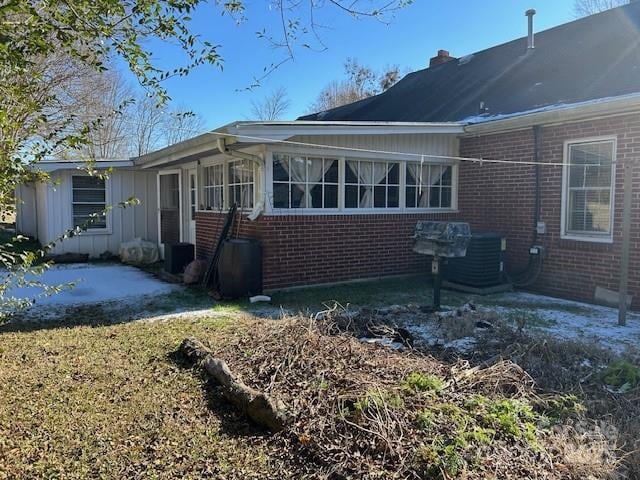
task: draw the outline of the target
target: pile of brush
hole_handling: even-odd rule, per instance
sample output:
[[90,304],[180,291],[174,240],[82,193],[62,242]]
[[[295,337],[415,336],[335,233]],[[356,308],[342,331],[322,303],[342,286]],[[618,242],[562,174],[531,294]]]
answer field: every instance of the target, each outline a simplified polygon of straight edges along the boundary
[[343,333],[345,318],[328,312],[321,320],[296,317],[271,322],[257,321],[251,326],[252,335],[238,338],[217,347],[211,353],[228,365],[234,379],[281,408],[284,424],[271,438],[282,450],[304,456],[314,462],[314,478],[580,478],[607,478],[615,469],[613,457],[608,454],[574,462],[567,446],[582,408],[574,397],[536,395],[534,382],[526,372],[510,361],[499,361],[485,368],[473,367],[464,361],[448,364],[410,350],[394,351],[375,345],[363,344],[351,335]]

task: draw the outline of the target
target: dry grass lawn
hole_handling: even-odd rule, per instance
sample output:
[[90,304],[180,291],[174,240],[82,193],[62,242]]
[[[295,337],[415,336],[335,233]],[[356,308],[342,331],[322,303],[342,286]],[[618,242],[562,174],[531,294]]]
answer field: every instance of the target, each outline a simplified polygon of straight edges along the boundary
[[14,479],[163,478],[269,478],[272,471],[286,468],[274,466],[261,433],[251,429],[223,405],[213,415],[199,377],[172,360],[172,354],[181,340],[188,335],[213,339],[230,334],[245,334],[245,324],[224,317],[194,321],[143,322],[99,327],[58,328],[28,332],[0,333],[0,478]]

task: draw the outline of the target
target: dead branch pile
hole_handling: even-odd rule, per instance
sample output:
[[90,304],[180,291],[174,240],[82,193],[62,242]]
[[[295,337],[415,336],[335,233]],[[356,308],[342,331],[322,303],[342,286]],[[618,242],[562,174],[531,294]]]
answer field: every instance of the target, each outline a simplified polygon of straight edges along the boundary
[[[335,322],[290,318],[277,321],[257,321],[251,328],[251,335],[237,337],[216,347],[214,354],[228,363],[251,387],[283,402],[291,420],[286,430],[272,437],[283,449],[303,451],[318,465],[317,478],[413,479],[420,478],[526,478],[555,479],[584,478],[585,469],[576,469],[558,447],[548,444],[559,437],[551,435],[546,413],[540,411],[531,376],[511,361],[498,362],[487,368],[472,368],[464,361],[450,365],[412,351],[396,352],[374,345],[367,345],[348,335],[336,334]],[[595,460],[587,472],[597,478],[607,478],[613,467],[604,461]]]

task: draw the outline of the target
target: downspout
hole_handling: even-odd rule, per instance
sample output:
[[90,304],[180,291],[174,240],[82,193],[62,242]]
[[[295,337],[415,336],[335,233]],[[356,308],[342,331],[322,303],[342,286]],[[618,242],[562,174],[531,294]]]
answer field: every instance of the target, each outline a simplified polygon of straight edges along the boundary
[[533,160],[535,163],[535,200],[534,207],[533,230],[533,244],[536,244],[538,237],[538,223],[540,218],[541,202],[540,182],[541,178],[540,158],[541,142],[542,138],[540,125],[535,125],[533,128],[534,144]]
[[[532,237],[531,247],[538,245],[538,226],[541,210],[541,167],[540,163],[542,135],[542,129],[540,125],[535,125],[532,130],[533,136],[533,151],[534,173],[535,182],[534,185],[534,203],[533,214]],[[539,275],[542,271],[545,252],[541,250],[537,255],[530,254],[527,265],[523,271],[513,275],[513,285],[521,287],[526,287],[536,282]]]
[[217,146],[219,151],[233,158],[248,160],[254,162],[258,167],[258,177],[256,183],[256,189],[259,193],[259,198],[250,214],[249,214],[247,218],[252,221],[256,220],[264,210],[265,203],[264,200],[265,190],[263,184],[263,160],[260,156],[243,152],[230,150],[226,144],[226,139],[223,137],[217,137]]

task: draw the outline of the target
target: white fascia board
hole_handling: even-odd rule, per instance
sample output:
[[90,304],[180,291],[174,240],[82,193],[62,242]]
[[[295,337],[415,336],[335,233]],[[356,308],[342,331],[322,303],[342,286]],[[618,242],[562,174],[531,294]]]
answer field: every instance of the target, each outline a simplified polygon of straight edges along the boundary
[[116,161],[97,161],[90,164],[83,161],[44,161],[33,164],[33,169],[45,172],[52,172],[60,170],[81,170],[86,169],[88,165],[97,170],[112,168],[125,168],[134,166],[133,161],[129,160]]
[[186,157],[202,154],[216,148],[216,143],[215,136],[207,132],[200,135],[147,154],[137,157],[133,159],[134,165],[146,169],[161,165],[178,161]]
[[484,117],[472,117],[464,120],[469,123],[464,129],[466,134],[476,135],[494,133],[525,128],[537,125],[544,125],[571,122],[602,116],[616,115],[640,111],[640,93],[599,99],[571,104],[559,104],[517,113]]
[[237,137],[237,141],[257,141],[254,139],[262,139],[274,141],[282,140],[301,135],[308,136],[341,135],[381,135],[404,134],[464,134],[464,123],[433,123],[411,122],[334,122],[312,121],[294,121],[292,122],[239,122],[225,128],[226,132]]

